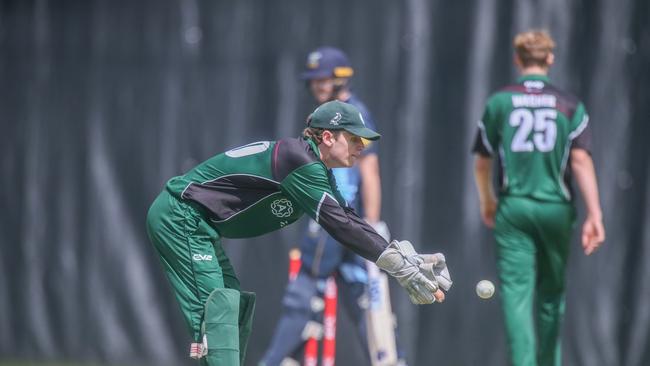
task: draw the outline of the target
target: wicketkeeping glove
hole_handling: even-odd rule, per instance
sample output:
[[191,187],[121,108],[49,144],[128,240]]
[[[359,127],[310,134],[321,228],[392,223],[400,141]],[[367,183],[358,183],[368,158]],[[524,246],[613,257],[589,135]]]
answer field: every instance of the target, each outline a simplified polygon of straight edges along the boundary
[[425,276],[430,279],[437,281],[439,287],[445,291],[448,291],[451,287],[453,283],[446,263],[445,256],[441,253],[437,253],[433,254],[422,254],[418,256],[423,262],[419,265],[420,269],[424,271]]
[[[401,286],[405,288],[411,300],[415,304],[429,304],[435,302],[434,292],[438,290],[439,285],[432,269],[434,265],[440,263],[440,258],[435,255],[435,258],[429,256],[423,257],[416,252],[409,241],[399,241],[393,240],[379,257],[376,263],[376,265],[398,280]],[[442,258],[444,264],[444,255]]]

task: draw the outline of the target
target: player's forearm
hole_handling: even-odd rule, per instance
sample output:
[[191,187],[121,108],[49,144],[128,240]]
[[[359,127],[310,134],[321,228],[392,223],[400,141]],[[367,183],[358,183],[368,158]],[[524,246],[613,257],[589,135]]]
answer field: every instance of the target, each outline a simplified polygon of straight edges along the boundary
[[586,151],[579,149],[575,149],[571,151],[571,168],[577,184],[584,200],[587,212],[588,215],[598,220],[602,220],[602,212],[599,199],[599,194],[596,176],[592,158],[590,156]]
[[374,263],[388,244],[367,222],[356,214],[353,209],[347,208],[331,208],[327,207],[322,213],[318,222],[335,240],[362,257]]
[[484,157],[477,154],[475,157],[475,161],[474,172],[475,182],[479,196],[480,202],[486,202],[489,200],[495,200],[495,197],[492,182],[492,159],[490,158]]
[[359,163],[362,184],[361,187],[361,194],[363,206],[363,212],[365,217],[369,222],[374,223],[380,220],[381,214],[381,184],[379,170],[379,162],[376,154],[370,154],[363,157]]

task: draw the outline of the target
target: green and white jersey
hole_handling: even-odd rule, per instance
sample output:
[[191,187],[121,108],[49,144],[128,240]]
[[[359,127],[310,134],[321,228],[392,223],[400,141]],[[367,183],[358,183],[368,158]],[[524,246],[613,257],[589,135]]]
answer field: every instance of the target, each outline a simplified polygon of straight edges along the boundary
[[500,162],[501,195],[526,197],[542,201],[559,202],[568,202],[572,201],[569,162],[571,148],[581,148],[589,151],[591,139],[588,127],[589,118],[583,104],[576,98],[551,85],[547,77],[539,75],[530,75],[520,78],[515,84],[504,87],[490,97],[486,105],[482,119],[478,122],[479,130],[473,151],[485,156],[498,155]]
[[236,238],[245,238],[257,236],[279,229],[296,221],[305,213],[315,220],[338,241],[364,257],[374,262],[387,244],[374,230],[349,207],[337,189],[334,176],[321,160],[318,148],[312,141],[299,138],[289,138],[281,140],[256,142],[230,150],[210,158],[182,176],[175,177],[168,181],[166,189],[178,199],[190,203],[200,211],[204,217],[223,237]]

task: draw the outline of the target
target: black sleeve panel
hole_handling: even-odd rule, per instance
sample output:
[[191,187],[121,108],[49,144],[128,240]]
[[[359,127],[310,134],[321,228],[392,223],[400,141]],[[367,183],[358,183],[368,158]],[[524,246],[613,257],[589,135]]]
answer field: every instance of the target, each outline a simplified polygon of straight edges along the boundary
[[479,128],[477,131],[475,140],[472,152],[480,155],[484,157],[491,157],[491,155],[489,151],[486,147],[481,136],[481,131]]
[[317,222],[335,239],[340,243],[357,254],[373,262],[375,262],[388,244],[373,228],[356,214],[353,209],[341,207],[336,200],[329,196],[325,196],[320,207],[317,218]]
[[572,141],[571,147],[572,149],[577,148],[583,149],[587,151],[587,152],[591,154],[592,142],[592,135],[591,124],[587,124],[583,131]]
[[575,113],[579,102],[578,98],[569,93],[565,92],[558,88],[553,85],[547,84],[548,85],[544,88],[544,92],[549,93],[555,95],[557,99],[557,103],[556,108],[562,113],[569,119],[573,119]]
[[272,173],[275,180],[279,182],[283,181],[292,171],[302,166],[313,162],[317,160],[317,158],[307,142],[301,138],[285,138],[277,141],[272,156]]

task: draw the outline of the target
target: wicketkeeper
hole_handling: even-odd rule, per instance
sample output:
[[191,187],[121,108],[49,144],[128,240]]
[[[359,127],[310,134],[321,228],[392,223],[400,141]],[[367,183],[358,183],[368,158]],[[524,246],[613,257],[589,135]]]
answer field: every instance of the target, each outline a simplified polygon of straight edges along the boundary
[[[303,351],[313,323],[322,321],[323,310],[314,299],[323,298],[328,278],[333,277],[336,283],[340,308],[345,311],[361,344],[370,345],[373,335],[368,336],[368,328],[375,329],[367,318],[373,315],[367,311],[369,306],[368,283],[379,283],[368,276],[366,260],[340,244],[313,220],[309,222],[299,242],[302,264],[295,280],[288,283],[282,301],[282,311],[268,346],[258,366],[278,366],[288,358],[294,358]],[[316,49],[308,54],[301,77],[317,105],[336,100],[354,105],[360,112],[367,128],[374,129],[375,122],[367,107],[351,89],[351,80],[355,71],[347,55],[341,49],[325,46]],[[381,184],[379,170],[379,157],[377,143],[368,144],[357,159],[354,167],[332,168],[339,190],[349,207],[354,208],[356,213],[368,222],[385,238],[389,237],[388,228],[381,218]],[[365,353],[365,365],[371,365],[373,359],[379,356],[369,348]],[[395,323],[392,315],[381,333],[394,333]],[[398,357],[392,349],[392,353],[380,356],[390,361]],[[382,308],[390,307],[382,302]]]
[[420,256],[407,241],[388,243],[347,205],[337,189],[331,168],[352,166],[364,147],[362,138],[376,141],[381,135],[366,127],[358,110],[350,104],[334,101],[323,104],[310,115],[302,137],[252,143],[217,155],[203,162],[184,175],[170,179],[149,210],[147,224],[149,236],[161,259],[195,343],[191,345],[190,356],[201,359],[204,366],[242,365],[251,331],[255,300],[255,294],[240,291],[239,282],[220,242],[220,237],[243,238],[258,236],[288,226],[306,213],[325,229],[339,242],[370,261],[397,279],[415,304],[427,304],[444,300],[444,293],[440,289],[430,262],[432,256]]

